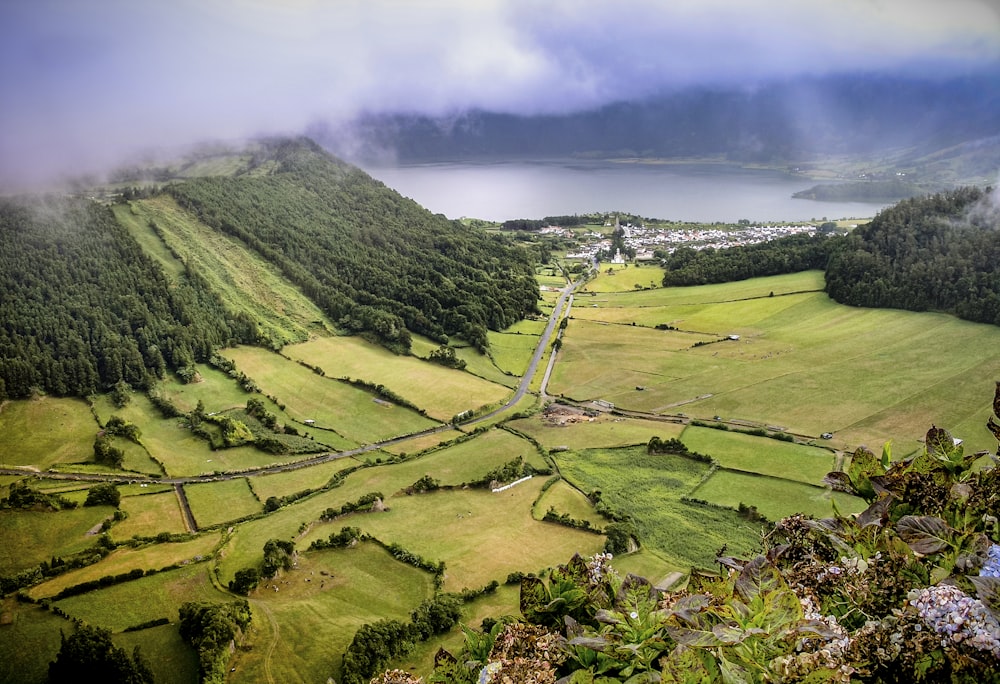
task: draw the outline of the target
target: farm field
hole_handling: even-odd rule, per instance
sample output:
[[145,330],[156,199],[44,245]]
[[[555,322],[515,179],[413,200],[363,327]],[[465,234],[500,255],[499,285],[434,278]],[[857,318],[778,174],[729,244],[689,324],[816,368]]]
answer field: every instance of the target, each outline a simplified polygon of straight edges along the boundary
[[709,472],[709,464],[675,456],[649,456],[644,446],[620,449],[598,449],[560,452],[554,456],[564,477],[585,492],[600,490],[602,502],[612,510],[624,515],[633,515],[642,542],[667,561],[680,567],[710,567],[716,551],[727,542],[732,553],[746,553],[754,549],[759,539],[759,527],[737,517],[735,512],[686,503],[682,501]]
[[820,485],[824,477],[835,468],[835,456],[829,451],[821,448],[791,443],[769,438],[689,425],[682,434],[681,439],[689,450],[711,456],[724,468],[738,470],[816,485]]
[[429,416],[445,422],[458,413],[502,400],[509,394],[508,389],[467,373],[407,356],[400,356],[355,337],[323,337],[286,347],[282,353],[290,358],[303,361],[312,366],[322,368],[328,377],[361,379],[370,383],[383,385],[402,398],[423,408]]
[[840,492],[832,492],[827,489],[775,477],[761,476],[748,473],[719,470],[692,493],[692,497],[735,509],[741,503],[752,505],[769,520],[776,521],[785,516],[802,513],[818,518],[831,517],[833,513],[833,500],[842,515],[862,512],[867,506],[863,500]]
[[36,599],[53,597],[67,587],[98,579],[104,576],[126,573],[136,569],[153,570],[160,570],[168,566],[208,558],[219,541],[219,535],[215,533],[205,533],[185,542],[157,543],[137,549],[123,548],[116,549],[98,563],[64,573],[48,581],[34,587],[28,592],[31,597]]
[[178,499],[176,493],[172,490],[139,496],[123,496],[120,507],[127,515],[126,519],[115,524],[110,533],[115,540],[124,540],[136,536],[154,536],[163,532],[178,534],[187,531]]
[[[602,398],[622,407],[659,413],[681,413],[704,418],[721,415],[724,419],[779,426],[805,434],[835,433],[831,447],[844,448],[866,443],[876,447],[892,438],[902,452],[913,451],[931,423],[961,432],[968,449],[991,449],[993,439],[986,430],[965,431],[986,421],[994,377],[1000,377],[1000,358],[993,353],[1000,340],[997,327],[965,322],[948,315],[854,308],[834,303],[821,292],[807,292],[808,276],[796,274],[734,284],[604,295],[593,298],[598,308],[574,308],[574,317],[585,314],[593,321],[571,320],[548,391],[581,400]],[[718,338],[733,334],[741,338],[686,348],[669,345],[668,331],[595,324],[601,317],[622,321],[641,316]],[[964,388],[955,401],[940,402],[938,390]],[[628,334],[634,335],[627,346],[615,342]]]
[[328,429],[356,443],[371,443],[395,436],[413,433],[434,426],[435,422],[408,408],[376,401],[376,397],[366,391],[329,377],[323,378],[300,364],[260,348],[241,347],[224,350],[224,354],[235,362],[238,369],[256,381],[264,391],[285,405],[286,413],[297,421],[314,420],[317,427]]
[[7,466],[32,466],[43,469],[58,463],[71,463],[93,459],[93,443],[99,428],[85,401],[78,399],[41,398],[32,400],[0,403],[0,464]]
[[237,519],[260,512],[263,504],[257,499],[245,478],[200,484],[191,484],[184,487],[186,495],[196,522],[199,528],[203,528]]
[[48,560],[53,556],[67,556],[94,546],[98,538],[89,532],[103,522],[110,514],[109,507],[90,507],[56,512],[42,511],[0,510],[0,575],[10,575]]
[[663,268],[657,265],[641,264],[629,264],[625,265],[602,265],[599,276],[580,289],[584,292],[630,292],[640,288],[661,288],[664,272]]
[[541,520],[548,510],[553,510],[558,514],[564,514],[575,520],[590,522],[591,526],[596,529],[602,529],[609,521],[596,513],[593,505],[585,494],[574,488],[564,480],[558,478],[554,484],[544,491],[534,506],[533,513],[535,518]]
[[508,424],[514,429],[530,436],[549,449],[555,450],[565,447],[569,449],[578,449],[604,447],[616,447],[647,443],[654,435],[663,439],[680,436],[685,427],[681,423],[622,418],[603,414],[596,417],[591,421],[587,420],[559,425],[547,420],[540,413],[530,417],[512,421]]

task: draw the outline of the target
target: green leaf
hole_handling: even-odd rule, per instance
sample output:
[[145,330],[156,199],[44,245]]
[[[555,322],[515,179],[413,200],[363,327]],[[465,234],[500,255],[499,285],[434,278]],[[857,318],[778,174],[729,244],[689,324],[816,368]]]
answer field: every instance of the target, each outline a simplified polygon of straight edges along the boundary
[[871,477],[884,474],[884,470],[875,455],[869,450],[860,446],[854,453],[847,471],[854,493],[870,503],[875,500],[875,492],[870,481]]
[[936,554],[951,546],[951,541],[956,531],[947,525],[946,521],[934,516],[914,516],[908,515],[903,517],[896,523],[896,531],[915,553],[926,555]]
[[551,602],[551,596],[543,581],[537,577],[524,577],[521,582],[520,591],[520,610],[525,619],[537,625],[542,616],[545,607]]
[[758,556],[744,566],[737,579],[735,586],[736,593],[748,603],[752,601],[754,597],[761,596],[769,592],[784,588],[787,586],[778,569],[763,556]]

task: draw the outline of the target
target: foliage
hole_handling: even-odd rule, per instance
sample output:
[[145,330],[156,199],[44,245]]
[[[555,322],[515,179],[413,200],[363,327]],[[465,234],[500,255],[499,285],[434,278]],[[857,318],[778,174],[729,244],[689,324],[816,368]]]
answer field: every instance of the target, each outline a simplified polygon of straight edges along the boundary
[[467,363],[465,360],[458,358],[454,348],[446,345],[442,345],[429,353],[428,359],[433,362],[448,367],[460,370],[465,370]]
[[0,509],[6,508],[11,509],[57,510],[77,507],[76,503],[57,494],[50,494],[42,492],[32,487],[25,481],[11,483],[8,490],[8,496],[0,500]]
[[49,681],[53,684],[85,681],[121,684],[150,684],[154,681],[152,673],[136,646],[131,658],[124,649],[116,647],[112,642],[110,630],[81,624],[71,636],[61,635],[61,647],[56,659],[49,664]]
[[207,358],[213,348],[235,342],[251,342],[256,338],[255,326],[247,319],[229,314],[197,273],[187,270],[173,283],[116,220],[108,207],[83,199],[48,197],[5,199],[0,203],[0,287],[5,293],[0,310],[0,381],[7,397],[29,397],[33,387],[57,395],[85,396],[112,387],[121,406],[128,400],[128,388],[147,388],[169,368],[177,369]]
[[180,635],[198,652],[199,662],[200,681],[204,683],[221,684],[225,679],[227,665],[230,653],[229,645],[247,631],[251,622],[250,606],[246,600],[227,603],[185,603],[180,608]]
[[664,286],[680,286],[727,282],[752,278],[825,268],[831,248],[836,244],[836,240],[820,234],[812,235],[798,234],[762,243],[720,249],[708,248],[700,251],[689,247],[678,248],[671,254],[657,252],[666,270],[662,280]]
[[184,207],[198,216],[202,222],[238,239],[275,266],[344,330],[367,334],[389,347],[408,352],[411,331],[444,343],[449,335],[458,335],[480,349],[487,348],[486,329],[501,330],[536,310],[537,292],[530,255],[501,236],[473,230],[434,215],[388,189],[358,169],[338,161],[307,139],[265,141],[253,165],[272,164],[269,173],[194,179],[168,187],[168,192]]
[[84,506],[108,505],[116,508],[120,505],[121,495],[117,487],[112,483],[101,483],[91,487],[88,491]]
[[917,311],[944,311],[972,321],[1000,324],[1000,247],[996,238],[996,221],[990,193],[976,188],[963,188],[955,191],[902,201],[882,211],[869,223],[852,232],[832,254],[826,274],[827,291],[835,301],[855,306],[900,308]]
[[294,562],[295,546],[294,542],[276,539],[271,539],[266,542],[264,546],[264,555],[263,562],[260,573],[263,578],[273,578],[279,570],[290,570]]

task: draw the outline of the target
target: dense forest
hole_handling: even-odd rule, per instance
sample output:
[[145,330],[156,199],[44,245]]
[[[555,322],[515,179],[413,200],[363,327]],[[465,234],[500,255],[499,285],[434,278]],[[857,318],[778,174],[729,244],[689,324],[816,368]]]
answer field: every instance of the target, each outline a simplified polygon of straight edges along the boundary
[[230,177],[205,177],[170,186],[169,193],[207,224],[240,239],[283,272],[345,330],[364,333],[398,351],[408,351],[411,331],[441,342],[456,334],[482,351],[488,346],[486,331],[503,329],[537,310],[537,292],[530,253],[499,236],[485,234],[429,212],[354,167],[338,161],[309,140],[277,140],[264,144],[258,168],[268,164],[269,172]]
[[993,193],[975,188],[905,200],[884,210],[870,223],[855,230],[832,254],[826,272],[827,292],[838,302],[858,306],[898,308],[919,311],[927,310],[948,312],[971,321],[1000,324],[1000,216]]
[[710,248],[699,250],[688,247],[677,248],[673,253],[656,252],[666,269],[662,282],[665,287],[719,283],[807,270],[824,268],[828,260],[830,251],[837,241],[823,234],[812,235],[798,234],[767,242],[725,249]]
[[228,313],[200,277],[189,271],[176,283],[169,283],[160,268],[144,253],[138,243],[115,220],[109,208],[87,200],[48,197],[0,200],[0,288],[5,293],[0,302],[0,397],[23,398],[38,390],[60,395],[86,395],[123,382],[134,388],[145,387],[168,368],[178,369],[208,358],[213,348],[236,342],[254,342],[257,333],[253,322]]

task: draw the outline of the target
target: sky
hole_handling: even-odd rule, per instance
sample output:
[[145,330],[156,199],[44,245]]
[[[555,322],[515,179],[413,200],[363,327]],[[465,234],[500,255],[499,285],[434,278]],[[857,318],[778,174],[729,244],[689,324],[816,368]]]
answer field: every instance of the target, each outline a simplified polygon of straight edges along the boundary
[[526,114],[580,111],[612,102],[633,100],[693,85],[724,85],[750,89],[774,79],[851,72],[952,76],[1000,66],[1000,0],[121,0],[3,0],[0,4],[0,186],[25,185],[79,172],[101,170],[146,150],[160,150],[207,140],[301,132],[312,124],[345,122],[362,112],[407,112],[447,116],[474,109]]

